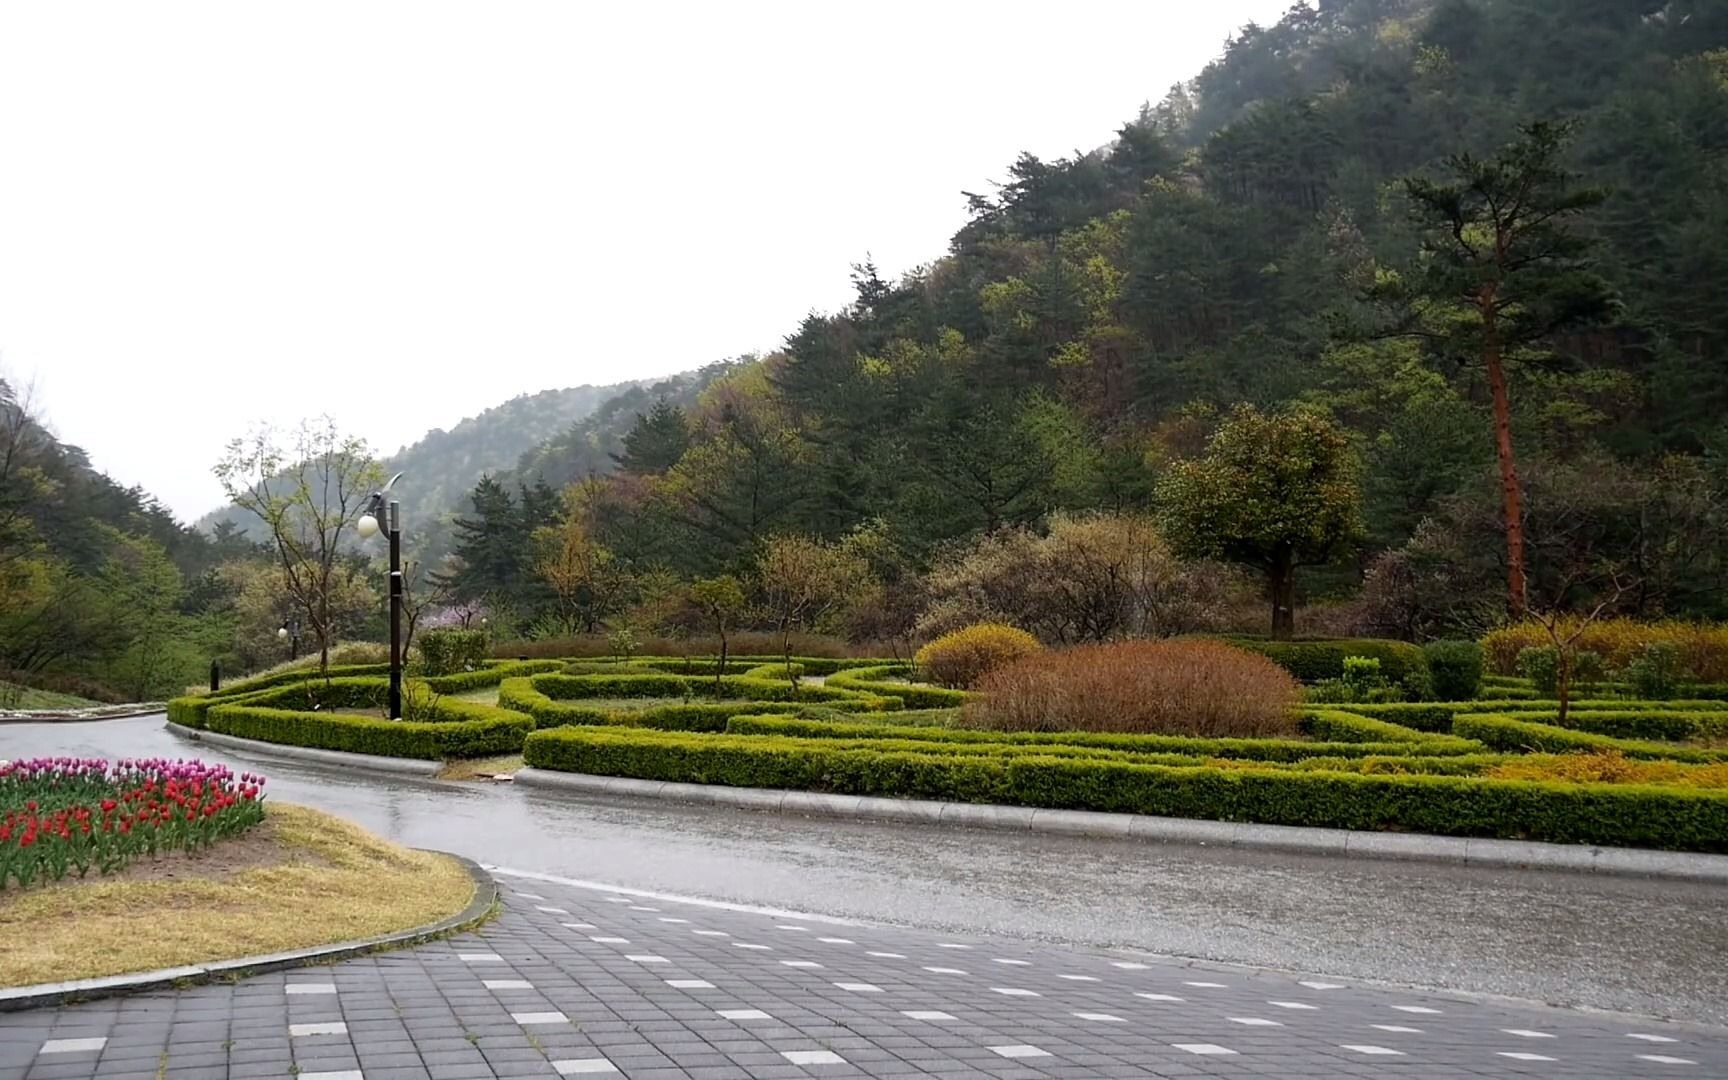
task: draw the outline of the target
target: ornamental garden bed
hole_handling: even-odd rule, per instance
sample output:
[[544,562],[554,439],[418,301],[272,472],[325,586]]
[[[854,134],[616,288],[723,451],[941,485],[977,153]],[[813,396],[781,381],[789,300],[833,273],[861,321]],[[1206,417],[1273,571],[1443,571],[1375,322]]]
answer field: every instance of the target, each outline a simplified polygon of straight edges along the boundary
[[[498,690],[496,706],[462,700],[410,679],[408,720],[341,714],[379,709],[385,681],[370,673],[256,687],[171,703],[177,722],[269,741],[447,761],[445,776],[483,776],[500,763],[640,779],[1137,813],[1233,821],[1728,852],[1728,708],[1713,700],[1645,702],[1620,698],[1576,702],[1561,727],[1555,703],[1529,699],[1305,706],[1281,737],[1215,738],[1153,733],[978,730],[962,706],[968,693],[919,683],[908,665],[889,661],[795,659],[790,680],[783,663],[728,664],[747,672],[715,677],[715,662],[695,659],[494,666],[483,674]],[[1296,659],[1330,669],[1332,653],[1310,649]],[[828,672],[821,686],[808,679],[817,667]]]
[[12,987],[148,971],[335,943],[424,926],[459,912],[472,900],[473,880],[456,859],[400,848],[327,814],[263,801],[263,778],[197,762],[114,762],[61,760],[0,764],[0,941],[0,986]]

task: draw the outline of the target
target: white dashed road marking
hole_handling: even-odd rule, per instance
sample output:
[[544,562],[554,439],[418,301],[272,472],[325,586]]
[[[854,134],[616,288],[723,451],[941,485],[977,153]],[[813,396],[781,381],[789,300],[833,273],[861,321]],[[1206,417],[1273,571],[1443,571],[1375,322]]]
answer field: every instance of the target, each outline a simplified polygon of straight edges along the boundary
[[1634,1055],[1639,1059],[1662,1064],[1679,1064],[1688,1065],[1697,1064],[1694,1060],[1664,1055],[1646,1054]]
[[290,1037],[298,1037],[322,1035],[339,1035],[346,1034],[347,1030],[345,1022],[323,1022],[315,1023],[291,1024],[289,1029]]
[[107,1041],[107,1037],[93,1037],[91,1038],[51,1039],[44,1042],[38,1053],[42,1054],[89,1052],[103,1049]]

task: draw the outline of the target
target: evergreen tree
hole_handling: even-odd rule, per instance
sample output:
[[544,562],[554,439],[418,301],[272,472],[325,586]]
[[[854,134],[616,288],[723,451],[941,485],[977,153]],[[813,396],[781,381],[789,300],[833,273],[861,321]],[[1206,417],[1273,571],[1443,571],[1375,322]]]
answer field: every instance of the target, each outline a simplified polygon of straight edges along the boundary
[[678,461],[693,443],[687,416],[683,409],[660,397],[648,413],[635,413],[635,421],[623,439],[623,453],[610,456],[622,471],[640,475],[663,473]]

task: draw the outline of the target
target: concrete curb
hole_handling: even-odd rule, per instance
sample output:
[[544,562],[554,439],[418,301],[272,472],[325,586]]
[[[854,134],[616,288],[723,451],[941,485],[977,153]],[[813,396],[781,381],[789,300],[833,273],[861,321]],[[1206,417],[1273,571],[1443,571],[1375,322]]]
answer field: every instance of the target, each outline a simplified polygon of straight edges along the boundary
[[1434,862],[1480,867],[1553,870],[1728,884],[1728,856],[1692,853],[1401,833],[1359,831],[1155,817],[1141,815],[837,795],[809,792],[654,781],[561,772],[524,767],[514,775],[517,785],[589,794],[646,796],[695,803],[721,804],[775,812],[975,827],[1252,850]]
[[54,712],[50,711],[31,713],[12,713],[0,714],[0,724],[49,723],[81,723],[132,718],[165,713],[165,703],[158,702],[119,707],[128,710],[119,712],[99,712],[87,715],[82,710]]
[[335,751],[278,744],[192,729],[167,721],[164,727],[174,735],[192,742],[205,742],[213,746],[288,759],[381,772],[431,777],[442,769],[442,762]]
[[475,883],[475,897],[463,912],[429,925],[380,936],[285,952],[124,975],[0,989],[0,1012],[66,1004],[93,999],[163,989],[171,989],[222,978],[236,979],[276,971],[332,962],[384,950],[410,946],[475,927],[489,918],[499,898],[499,888],[493,877],[473,861],[451,854],[467,871]]

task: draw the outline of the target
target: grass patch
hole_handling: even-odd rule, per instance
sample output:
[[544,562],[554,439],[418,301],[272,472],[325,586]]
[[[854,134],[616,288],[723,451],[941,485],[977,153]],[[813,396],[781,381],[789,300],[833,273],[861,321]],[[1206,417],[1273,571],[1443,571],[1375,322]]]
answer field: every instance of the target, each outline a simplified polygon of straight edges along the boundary
[[498,773],[514,773],[524,766],[523,756],[517,754],[476,759],[458,759],[447,761],[437,775],[439,779],[463,781],[490,780]]
[[103,703],[73,695],[31,688],[8,682],[0,681],[0,710],[78,709],[98,707]]
[[497,685],[490,685],[448,695],[458,700],[494,705],[498,702],[499,689]]
[[341,819],[307,808],[271,802],[263,825],[201,853],[143,859],[118,875],[63,882],[0,898],[0,987],[120,974],[322,945],[414,928],[458,913],[473,899],[473,880],[455,859],[399,847]]

